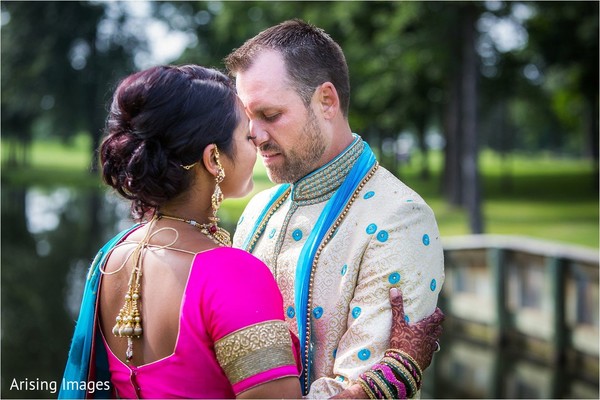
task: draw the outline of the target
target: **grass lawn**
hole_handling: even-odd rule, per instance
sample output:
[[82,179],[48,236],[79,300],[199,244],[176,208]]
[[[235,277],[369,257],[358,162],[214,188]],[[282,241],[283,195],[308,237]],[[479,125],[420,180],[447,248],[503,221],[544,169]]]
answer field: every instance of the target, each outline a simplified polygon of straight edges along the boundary
[[[579,245],[599,249],[599,197],[591,162],[587,160],[562,159],[543,155],[527,155],[511,154],[508,160],[502,160],[494,153],[485,150],[481,155],[480,162],[482,181],[484,224],[485,233],[527,236]],[[412,164],[401,169],[402,180],[426,198],[436,215],[442,237],[469,234],[469,228],[467,211],[450,206],[439,194],[442,160],[441,154],[433,154],[430,161],[434,178],[424,183],[419,177],[416,166],[421,162],[417,159]]]
[[11,143],[1,142],[2,170],[2,185],[6,184],[27,186],[31,185],[64,186],[70,186],[86,188],[93,187],[101,187],[101,182],[98,175],[90,172],[91,168],[90,139],[86,136],[79,136],[67,143],[63,143],[57,140],[39,141],[33,142],[28,157],[31,165],[23,168],[10,166],[7,162]]
[[[599,249],[599,205],[598,192],[590,161],[555,158],[545,155],[526,155],[512,154],[504,161],[494,153],[485,150],[481,155],[480,162],[482,180],[484,224],[485,233],[521,235],[580,245]],[[87,188],[102,187],[98,176],[89,172],[90,168],[89,142],[82,136],[68,144],[53,142],[35,142],[30,153],[31,166],[24,168],[12,168],[6,165],[8,146],[2,142],[2,185],[63,185]],[[440,195],[442,159],[441,153],[432,153],[429,162],[433,177],[425,182],[419,178],[419,155],[414,156],[410,164],[401,165],[399,175],[403,181],[423,196],[435,212],[442,237],[469,234],[467,211],[450,206]],[[230,218],[237,219],[248,201],[247,197],[243,199],[229,199],[224,202],[222,212]],[[272,186],[259,160],[255,168],[255,192]]]

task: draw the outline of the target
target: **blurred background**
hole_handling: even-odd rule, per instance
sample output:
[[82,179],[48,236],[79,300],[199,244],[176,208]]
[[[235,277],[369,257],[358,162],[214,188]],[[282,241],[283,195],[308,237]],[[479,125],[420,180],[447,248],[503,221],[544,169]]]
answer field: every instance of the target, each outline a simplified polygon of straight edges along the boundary
[[[39,383],[61,380],[87,269],[99,246],[130,223],[129,206],[103,187],[98,175],[96,154],[110,97],[118,81],[133,71],[164,63],[196,63],[223,69],[222,58],[260,30],[289,18],[300,17],[325,29],[343,47],[350,69],[352,89],[350,120],[353,130],[363,136],[378,153],[378,161],[426,198],[436,214],[445,249],[447,279],[439,302],[448,317],[440,351],[427,371],[423,398],[598,398],[599,349],[598,74],[598,2],[557,1],[549,2],[421,2],[417,1],[257,2],[252,1],[0,2],[1,15],[1,398],[54,398],[57,393]],[[247,199],[226,201],[220,215],[232,232]],[[255,169],[255,191],[271,186],[259,161]]]

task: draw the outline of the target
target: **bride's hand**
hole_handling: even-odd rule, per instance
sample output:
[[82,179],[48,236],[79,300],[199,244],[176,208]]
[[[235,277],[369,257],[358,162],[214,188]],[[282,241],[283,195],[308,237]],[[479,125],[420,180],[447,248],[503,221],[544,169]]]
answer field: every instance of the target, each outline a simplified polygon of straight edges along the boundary
[[403,351],[410,355],[418,363],[423,371],[430,365],[434,352],[439,350],[439,341],[442,331],[442,323],[445,317],[441,310],[437,307],[434,313],[422,320],[412,324],[407,323],[405,319],[402,296],[400,292],[397,288],[390,288],[390,300],[392,307],[392,313],[393,317],[390,341],[390,348]]

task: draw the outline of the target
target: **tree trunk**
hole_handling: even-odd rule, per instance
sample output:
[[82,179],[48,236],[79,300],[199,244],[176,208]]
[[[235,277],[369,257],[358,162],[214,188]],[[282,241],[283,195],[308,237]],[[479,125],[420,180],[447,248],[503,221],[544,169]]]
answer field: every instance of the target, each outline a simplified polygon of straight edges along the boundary
[[462,142],[460,133],[461,131],[460,121],[461,105],[460,75],[457,67],[457,72],[450,83],[449,91],[449,97],[445,107],[445,112],[444,123],[446,135],[446,139],[444,163],[444,178],[442,181],[442,188],[447,200],[451,205],[459,207],[463,205],[462,180],[461,167],[462,163],[461,156]]
[[509,129],[507,125],[508,121],[507,110],[507,101],[505,97],[502,97],[499,103],[499,130],[498,134],[500,138],[500,151],[502,168],[500,186],[501,184],[501,190],[506,193],[513,193],[513,183],[510,159],[513,146],[513,129]]
[[481,207],[481,193],[478,166],[478,145],[477,122],[478,112],[477,108],[478,100],[478,63],[476,49],[476,38],[475,25],[477,18],[477,10],[473,5],[467,5],[465,11],[463,25],[463,42],[462,89],[462,122],[464,142],[462,161],[462,171],[464,186],[464,197],[469,217],[470,231],[475,234],[483,233],[484,229]]
[[596,95],[590,99],[588,95],[588,102],[590,110],[589,115],[589,119],[587,133],[588,131],[588,139],[587,141],[590,148],[593,165],[594,174],[593,175],[593,184],[596,190],[598,190],[600,185],[599,164],[599,113],[599,105],[598,96]]
[[[90,57],[88,77],[86,81],[88,100],[87,108],[88,116],[88,130],[91,137],[91,163],[89,167],[90,173],[97,174],[99,167],[98,150],[103,133],[104,124],[106,116],[106,112],[103,108],[103,97],[101,93],[104,93],[104,88],[100,86],[99,82],[105,81],[108,79],[98,79],[100,76],[105,77],[98,60],[96,46],[92,45],[91,48],[92,56]],[[96,41],[96,35],[95,31],[90,39],[90,43],[94,44]]]
[[421,154],[421,161],[420,178],[424,180],[429,180],[430,176],[429,163],[428,154],[428,150],[426,142],[426,118],[420,118],[416,123],[418,139],[418,142]]
[[448,77],[446,90],[447,96],[444,106],[443,113],[443,122],[446,142],[444,149],[444,170],[442,182],[442,191],[448,203],[452,206],[459,207],[463,206],[463,197],[462,186],[463,182],[461,170],[462,161],[461,156],[462,148],[461,125],[461,101],[462,97],[461,90],[461,64],[463,63],[461,51],[462,33],[461,28],[462,24],[461,13],[457,8],[457,13],[453,13],[451,17],[453,22],[446,33],[448,39],[448,43],[452,48],[452,54],[456,55],[455,63],[451,64],[448,73]]

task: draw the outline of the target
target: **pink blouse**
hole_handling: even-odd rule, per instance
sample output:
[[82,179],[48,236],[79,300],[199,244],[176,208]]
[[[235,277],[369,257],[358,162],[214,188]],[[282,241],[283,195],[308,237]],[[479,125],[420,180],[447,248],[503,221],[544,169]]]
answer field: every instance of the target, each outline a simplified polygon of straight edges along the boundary
[[179,335],[172,355],[154,362],[140,366],[127,365],[117,358],[106,344],[112,381],[118,397],[132,398],[233,398],[238,394],[257,385],[283,377],[299,376],[297,338],[290,333],[284,320],[282,297],[271,273],[261,261],[244,251],[232,248],[218,248],[195,255],[181,305]]

